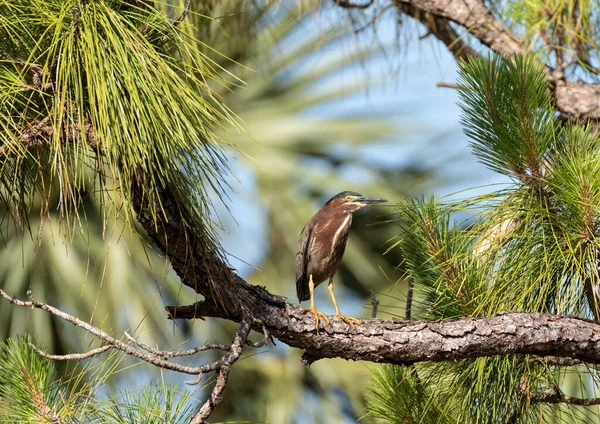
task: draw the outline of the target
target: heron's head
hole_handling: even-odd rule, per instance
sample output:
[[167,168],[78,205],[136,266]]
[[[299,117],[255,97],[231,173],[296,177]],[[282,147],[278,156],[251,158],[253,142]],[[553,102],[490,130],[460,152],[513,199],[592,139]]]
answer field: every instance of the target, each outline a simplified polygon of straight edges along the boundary
[[357,210],[369,205],[374,204],[387,202],[386,199],[367,197],[364,196],[359,193],[350,191],[344,191],[331,198],[325,205],[331,208],[340,209],[351,212],[355,212]]

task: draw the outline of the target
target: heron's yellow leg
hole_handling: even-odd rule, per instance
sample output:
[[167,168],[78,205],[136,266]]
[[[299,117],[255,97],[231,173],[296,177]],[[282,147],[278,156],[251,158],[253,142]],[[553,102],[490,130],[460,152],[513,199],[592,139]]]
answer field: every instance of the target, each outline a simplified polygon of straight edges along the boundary
[[330,295],[331,299],[335,309],[336,315],[338,317],[349,324],[354,331],[355,328],[354,323],[352,322],[360,323],[361,320],[351,317],[343,315],[340,312],[335,299],[333,291],[333,277],[329,279],[328,288]]
[[303,309],[303,312],[306,313],[310,312],[310,313],[314,314],[316,323],[315,324],[315,329],[318,329],[319,325],[319,318],[322,317],[329,325],[329,320],[325,314],[321,312],[316,310],[315,306],[314,297],[314,285],[312,277],[312,273],[309,278],[309,287],[310,299],[311,307],[308,309]]

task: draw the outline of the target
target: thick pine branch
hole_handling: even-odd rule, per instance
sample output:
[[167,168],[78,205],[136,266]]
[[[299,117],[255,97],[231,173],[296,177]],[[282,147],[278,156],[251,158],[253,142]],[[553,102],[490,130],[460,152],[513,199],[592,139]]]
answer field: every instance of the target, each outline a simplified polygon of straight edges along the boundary
[[496,52],[505,56],[523,54],[527,52],[509,30],[504,27],[500,21],[495,20],[491,13],[482,1],[478,0],[396,0],[396,4],[412,6],[415,9],[430,14],[434,17],[445,19],[453,22],[469,30],[471,34],[485,45],[489,47]]
[[[271,294],[264,290],[257,290],[236,274],[220,256],[218,246],[207,245],[206,238],[197,235],[197,229],[188,226],[182,216],[182,208],[169,189],[162,189],[160,193],[160,200],[163,213],[157,216],[153,215],[144,199],[144,192],[141,185],[137,185],[132,188],[133,195],[132,199],[139,221],[160,250],[168,257],[183,283],[209,299],[213,299],[233,314],[242,316],[254,303],[271,302],[277,304],[284,304],[286,299]],[[246,296],[246,292],[251,292],[252,296]]]
[[[487,356],[511,354],[532,354],[542,356],[565,357],[589,363],[600,363],[600,324],[574,317],[564,317],[538,313],[509,313],[483,318],[466,318],[442,321],[395,321],[375,319],[364,320],[353,332],[345,322],[331,317],[332,326],[321,325],[319,332],[315,330],[313,317],[302,313],[299,307],[291,304],[279,305],[265,303],[253,311],[255,319],[264,324],[270,335],[289,345],[304,350],[304,359],[308,363],[325,358],[338,358],[396,364],[409,364],[424,361],[450,361]],[[188,307],[169,308],[170,314],[182,318],[216,317],[239,321],[240,317],[232,316],[215,304],[208,302],[199,302]],[[260,326],[256,324],[254,328],[260,331]]]
[[[224,381],[222,389],[216,386],[214,405],[222,396],[230,366],[239,359],[243,345],[247,343],[250,327],[262,332],[266,336],[255,347],[260,347],[266,343],[269,334],[291,346],[304,350],[304,359],[307,364],[326,358],[337,358],[395,364],[409,364],[426,361],[450,361],[489,356],[512,354],[528,354],[547,357],[550,364],[562,365],[560,358],[570,358],[563,365],[573,365],[582,362],[593,364],[600,364],[600,324],[572,316],[558,316],[540,313],[506,313],[490,317],[466,318],[432,321],[412,321],[369,319],[363,321],[352,330],[347,323],[335,317],[330,317],[331,324],[323,324],[317,332],[314,327],[314,318],[296,305],[264,302],[260,305],[254,302],[253,319],[233,315],[215,303],[203,301],[187,307],[170,308],[171,315],[189,319],[209,317],[223,318],[241,323],[232,346],[209,345],[196,350],[219,349],[230,351],[221,361],[199,367],[182,366],[153,356],[157,354],[166,357],[189,355],[188,350],[180,353],[156,351],[129,336],[130,341],[146,350],[150,350],[149,354],[139,351],[108,335],[101,330],[45,303],[35,300],[21,301],[0,290],[0,295],[15,306],[38,308],[83,328],[110,346],[158,367],[201,377],[204,373],[216,370],[223,373],[217,376]],[[103,347],[84,354],[53,356],[50,359],[84,359],[104,352],[109,348]],[[564,397],[554,394],[539,398],[540,402],[570,402]],[[35,348],[42,356],[51,357]]]

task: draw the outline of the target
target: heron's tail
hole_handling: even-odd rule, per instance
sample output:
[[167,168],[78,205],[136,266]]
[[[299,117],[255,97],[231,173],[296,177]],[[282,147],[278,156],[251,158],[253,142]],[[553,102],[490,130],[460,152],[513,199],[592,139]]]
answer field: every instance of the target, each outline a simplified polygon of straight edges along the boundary
[[305,301],[310,299],[310,295],[309,291],[308,282],[303,280],[306,280],[302,277],[296,280],[297,295],[300,302]]

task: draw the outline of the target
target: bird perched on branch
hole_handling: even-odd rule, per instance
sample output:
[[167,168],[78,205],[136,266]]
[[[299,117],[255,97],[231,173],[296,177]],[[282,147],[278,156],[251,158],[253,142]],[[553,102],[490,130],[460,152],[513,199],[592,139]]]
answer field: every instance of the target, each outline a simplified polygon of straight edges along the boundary
[[314,288],[329,278],[328,289],[335,309],[336,315],[354,328],[353,321],[359,323],[358,319],[342,315],[339,310],[333,292],[333,278],[341,263],[344,253],[352,221],[353,213],[367,205],[387,202],[385,199],[365,197],[358,193],[350,191],[344,191],[331,198],[311,219],[304,228],[300,236],[296,258],[296,283],[297,295],[300,302],[310,299],[310,308],[303,311],[314,314],[316,322],[315,326],[318,330],[320,316],[329,324],[329,319],[321,312],[316,310],[314,302]]

